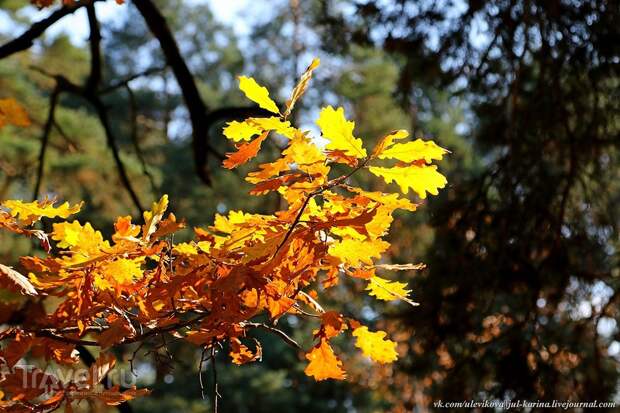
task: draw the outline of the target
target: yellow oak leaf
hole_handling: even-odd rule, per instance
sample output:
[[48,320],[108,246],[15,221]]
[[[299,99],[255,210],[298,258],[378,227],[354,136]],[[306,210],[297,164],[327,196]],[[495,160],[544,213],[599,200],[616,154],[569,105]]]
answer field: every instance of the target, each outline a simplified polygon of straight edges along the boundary
[[444,188],[447,182],[445,177],[437,171],[436,165],[409,165],[411,166],[386,168],[387,167],[370,167],[369,170],[373,174],[383,178],[387,183],[396,182],[400,187],[402,193],[407,194],[410,188],[420,196],[424,200],[427,192],[433,195],[438,195],[438,188]]
[[25,224],[30,224],[38,220],[43,217],[52,218],[60,217],[61,218],[67,218],[71,215],[79,212],[84,202],[71,206],[66,202],[56,207],[55,206],[53,201],[46,200],[31,202],[25,202],[18,200],[7,200],[2,203],[2,206],[9,209],[12,216],[17,217]]
[[408,300],[408,295],[411,291],[406,289],[407,285],[408,284],[395,281],[391,281],[374,275],[369,281],[366,290],[369,291],[369,295],[374,296],[378,299],[386,301],[401,299]]
[[278,175],[283,172],[290,170],[290,166],[286,159],[282,158],[278,158],[276,161],[268,163],[260,164],[258,171],[250,172],[246,178],[246,181],[255,184],[269,179]]
[[298,166],[312,164],[319,162],[324,162],[326,159],[325,155],[321,152],[317,146],[311,142],[309,138],[302,133],[298,133],[291,140],[289,145],[283,152],[287,159]]
[[329,379],[344,380],[346,376],[345,372],[342,368],[342,361],[337,358],[333,351],[333,350],[326,340],[321,340],[320,344],[312,349],[312,351],[306,354],[306,359],[310,361],[310,362],[304,371],[307,376],[313,377],[318,381]]
[[181,244],[176,244],[173,249],[173,252],[180,255],[194,255],[198,254],[198,250],[196,246],[191,243],[179,243]]
[[215,215],[214,224],[212,228],[216,231],[227,233],[231,234],[237,229],[235,225],[247,223],[252,219],[253,215],[242,211],[233,211],[228,212],[228,217],[218,214]]
[[268,89],[259,85],[252,77],[239,76],[239,88],[243,91],[247,98],[255,102],[262,108],[274,113],[278,114],[279,110],[276,104],[269,96]]
[[387,242],[379,239],[373,240],[345,239],[344,240],[332,243],[329,248],[329,254],[340,259],[344,263],[350,266],[357,266],[361,263],[372,265],[372,257],[380,258],[381,254],[386,251],[390,244]]
[[196,245],[197,249],[205,253],[209,253],[211,249],[212,245],[212,243],[208,241],[198,241]]
[[252,137],[261,133],[262,129],[256,125],[246,120],[242,122],[235,121],[229,122],[225,128],[223,129],[223,133],[225,137],[235,142],[244,141],[249,141]]
[[121,258],[116,260],[106,262],[101,265],[99,274],[96,275],[94,279],[94,285],[100,289],[109,289],[115,286],[124,286],[132,284],[136,280],[143,278],[143,272],[141,268],[142,259],[129,259]]
[[379,238],[387,233],[394,219],[392,216],[393,208],[382,205],[376,208],[376,212],[371,221],[365,224],[365,227],[368,232],[368,235],[373,239]]
[[143,227],[143,239],[147,241],[155,231],[159,223],[162,219],[164,214],[168,207],[168,195],[163,195],[159,201],[152,204],[151,211],[147,211],[143,212],[143,216],[145,223]]
[[392,132],[381,139],[377,144],[373,150],[371,156],[373,158],[377,157],[377,155],[381,154],[386,148],[392,145],[395,140],[403,139],[409,136],[408,131],[404,130],[398,130]]
[[63,222],[53,224],[52,240],[58,241],[58,247],[63,248],[70,249],[75,252],[79,252],[88,255],[99,252],[103,248],[109,248],[109,243],[103,239],[101,232],[95,230],[89,222],[83,225],[76,221],[70,222]]
[[345,117],[343,108],[334,109],[331,105],[322,109],[316,123],[320,128],[323,136],[330,141],[325,148],[333,150],[341,150],[347,155],[359,158],[365,158],[367,154],[362,144],[362,140],[354,137],[353,132],[355,123],[351,121],[347,121]]
[[355,346],[362,350],[363,354],[369,357],[373,360],[380,363],[389,363],[395,361],[398,357],[396,350],[396,343],[388,339],[385,339],[387,333],[383,331],[371,332],[369,330],[366,326],[357,327],[353,332],[353,336],[357,338]]
[[359,188],[347,186],[346,189],[359,194],[374,201],[384,205],[392,210],[399,209],[404,209],[412,212],[417,209],[417,205],[413,203],[407,198],[401,198],[397,193],[389,194],[381,192],[373,192],[365,191]]
[[428,163],[431,163],[433,159],[437,160],[441,160],[444,154],[448,153],[447,150],[437,145],[432,141],[425,141],[418,139],[414,141],[403,143],[398,143],[385,149],[377,155],[381,159],[396,159],[407,163],[423,159]]
[[281,135],[290,139],[294,136],[297,131],[298,130],[290,125],[292,124],[288,121],[282,121],[279,117],[275,117],[261,118],[249,118],[247,122],[259,128],[263,131],[273,131]]

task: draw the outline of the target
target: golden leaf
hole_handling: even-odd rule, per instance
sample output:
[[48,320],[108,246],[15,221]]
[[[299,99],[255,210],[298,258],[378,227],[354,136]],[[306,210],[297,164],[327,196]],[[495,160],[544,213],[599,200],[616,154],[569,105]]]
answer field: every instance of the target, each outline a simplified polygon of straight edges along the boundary
[[396,182],[400,187],[402,193],[407,194],[410,188],[418,194],[424,200],[427,192],[433,195],[438,195],[438,188],[444,188],[447,182],[445,177],[437,171],[436,165],[411,165],[403,167],[394,167],[390,168],[382,167],[370,167],[369,171],[374,174],[383,178],[387,183]]
[[329,248],[329,254],[338,258],[344,263],[350,266],[357,266],[361,263],[372,265],[372,257],[380,258],[381,254],[386,251],[390,244],[387,242],[379,239],[370,241],[353,239],[344,239],[344,240],[332,243]]
[[316,122],[320,128],[323,136],[330,141],[326,148],[336,150],[341,150],[347,155],[353,156],[357,158],[365,158],[367,154],[362,144],[362,140],[354,137],[353,132],[355,124],[351,121],[347,121],[344,114],[344,110],[341,106],[337,109],[329,106],[322,109],[320,113],[319,118]]
[[304,94],[307,88],[309,82],[312,76],[312,72],[320,65],[320,59],[314,58],[311,63],[302,75],[298,83],[295,87],[290,98],[286,103],[286,109],[283,115],[285,119],[288,117],[293,109],[295,104],[300,97]]
[[151,236],[155,231],[159,223],[162,219],[164,214],[168,207],[168,195],[163,195],[159,201],[152,204],[151,211],[145,211],[143,215],[145,223],[143,227],[143,240],[149,240]]
[[279,110],[276,104],[269,96],[268,89],[259,85],[252,77],[239,76],[239,88],[243,91],[247,98],[255,102],[262,108],[274,113],[279,114]]
[[2,203],[2,205],[10,210],[10,214],[14,217],[18,217],[24,224],[29,225],[43,217],[52,218],[60,217],[61,218],[67,218],[71,215],[79,212],[84,202],[71,206],[66,202],[56,207],[55,206],[53,201],[46,200],[30,202],[24,202],[20,200],[7,200]]
[[418,139],[414,141],[403,143],[398,143],[381,151],[377,156],[381,159],[395,159],[409,163],[418,160],[424,159],[426,163],[431,163],[433,159],[437,160],[441,160],[444,154],[448,153],[447,150],[437,145],[432,141],[425,141]]
[[176,244],[173,249],[174,254],[184,255],[188,255],[189,256],[198,254],[198,250],[196,246],[190,243],[179,243],[181,244]]
[[75,252],[80,252],[86,254],[91,254],[100,251],[101,247],[109,248],[109,244],[103,238],[101,232],[94,230],[90,223],[83,225],[76,221],[70,222],[63,222],[53,224],[52,240],[58,241],[58,247],[70,249]]
[[386,301],[398,300],[399,299],[409,302],[411,301],[408,297],[408,295],[411,291],[406,288],[408,284],[395,281],[388,280],[374,275],[369,281],[366,290],[369,291],[369,295],[374,296],[378,299]]
[[398,130],[392,132],[381,139],[377,144],[373,150],[371,156],[373,158],[377,157],[377,155],[381,154],[385,149],[393,144],[394,140],[398,140],[403,139],[409,136],[408,131],[404,130]]
[[353,332],[353,336],[357,338],[355,346],[361,349],[364,355],[368,356],[373,360],[380,363],[387,363],[395,361],[398,357],[396,350],[396,343],[385,338],[387,334],[385,331],[370,332],[366,326],[356,328]]
[[329,379],[343,380],[347,377],[342,367],[342,362],[337,358],[332,349],[326,340],[321,340],[320,344],[314,347],[312,351],[306,354],[306,359],[310,361],[310,362],[304,371],[307,376],[313,377],[318,381]]
[[94,285],[100,289],[112,289],[117,287],[128,286],[132,284],[136,280],[143,278],[143,272],[141,268],[142,259],[132,259],[120,258],[113,261],[104,262],[99,269],[99,273],[94,277]]
[[297,130],[296,128],[292,127],[290,121],[284,121],[278,117],[272,116],[274,117],[262,118],[251,118],[247,119],[247,122],[258,127],[259,128],[264,131],[273,131],[289,139],[293,137]]
[[225,128],[223,129],[223,133],[225,137],[235,142],[244,141],[249,141],[252,137],[261,133],[262,129],[255,124],[251,123],[251,122],[247,120],[242,122],[235,121],[229,122]]

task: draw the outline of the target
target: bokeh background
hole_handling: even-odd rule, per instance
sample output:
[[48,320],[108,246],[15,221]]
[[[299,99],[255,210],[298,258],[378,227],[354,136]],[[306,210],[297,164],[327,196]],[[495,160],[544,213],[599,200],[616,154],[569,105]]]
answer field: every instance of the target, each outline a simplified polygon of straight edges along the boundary
[[[398,215],[391,237],[391,263],[426,262],[426,270],[399,274],[410,283],[418,307],[379,303],[362,293],[360,284],[345,283],[330,296],[330,302],[389,332],[399,343],[400,360],[392,366],[372,367],[349,351],[351,343],[339,342],[348,366],[354,366],[349,381],[316,383],[303,374],[304,357],[273,336],[261,336],[265,350],[262,362],[247,366],[217,365],[223,412],[333,412],[430,411],[435,400],[496,399],[619,401],[620,318],[620,235],[620,5],[615,1],[442,0],[158,0],[209,110],[247,104],[237,87],[236,75],[251,75],[283,99],[314,56],[322,62],[295,118],[305,129],[313,130],[320,105],[342,105],[368,148],[390,130],[405,128],[452,151],[441,167],[450,184],[415,213]],[[189,118],[179,89],[158,45],[130,0],[121,6],[110,0],[97,3],[96,10],[103,26],[103,83],[109,85],[152,68],[156,69],[104,95],[122,158],[141,204],[148,205],[165,192],[171,196],[173,211],[194,226],[211,223],[214,213],[240,209],[269,213],[279,207],[276,197],[251,197],[241,174],[220,168],[218,156],[232,149],[220,133],[226,118],[212,125],[208,135],[210,187],[196,176]],[[83,9],[56,23],[28,50],[0,60],[0,97],[14,97],[28,109],[34,125],[22,131],[8,127],[0,130],[0,199],[32,199],[43,130],[54,82],[40,71],[60,74],[81,83],[89,73],[88,22]],[[62,94],[51,133],[40,194],[88,204],[81,216],[109,235],[114,216],[139,213],[122,185],[102,127],[92,107],[77,97]],[[139,356],[139,384],[153,388],[152,396],[131,403],[135,412],[207,412],[211,403],[201,397],[198,376],[199,348],[172,345],[173,359],[156,352]],[[0,43],[4,43],[58,8],[38,10],[23,0],[0,0]],[[0,261],[10,263],[33,249],[31,242],[0,234]],[[307,347],[312,325],[291,315],[279,324]],[[358,182],[381,191],[380,181]],[[101,406],[84,406],[85,411],[107,411]],[[3,302],[18,299],[0,291]]]

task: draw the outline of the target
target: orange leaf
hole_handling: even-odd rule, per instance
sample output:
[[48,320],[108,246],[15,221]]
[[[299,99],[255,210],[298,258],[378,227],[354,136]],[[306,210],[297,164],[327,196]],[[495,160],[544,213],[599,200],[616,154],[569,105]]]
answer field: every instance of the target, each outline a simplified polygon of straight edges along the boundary
[[6,99],[0,99],[0,128],[8,124],[11,124],[17,126],[26,127],[31,124],[30,120],[24,108],[12,98]]
[[321,340],[320,344],[314,347],[312,351],[306,354],[306,359],[310,361],[310,362],[304,371],[306,375],[313,377],[318,381],[329,379],[343,380],[346,378],[346,374],[342,368],[342,362],[337,358],[332,349],[326,340]]
[[321,314],[322,323],[322,327],[321,331],[324,337],[328,339],[336,336],[342,331],[347,328],[346,324],[344,322],[342,315],[334,311],[329,311]]
[[91,387],[101,382],[105,378],[108,373],[114,366],[116,362],[115,358],[112,354],[108,353],[102,353],[99,357],[95,362],[89,369],[90,375],[88,379],[89,383],[88,383]]
[[223,162],[223,166],[228,169],[232,169],[236,167],[245,163],[256,156],[260,150],[262,143],[267,137],[269,132],[265,132],[250,142],[245,144],[237,145],[237,152],[228,153],[226,154],[227,158]]
[[9,367],[12,368],[30,349],[34,341],[34,337],[28,334],[22,332],[18,332],[13,340],[10,341],[8,345],[0,354],[6,361]]
[[108,329],[101,333],[98,339],[98,342],[103,350],[108,348],[115,344],[122,342],[132,331],[126,324],[125,319],[119,318],[111,324]]
[[262,348],[258,342],[259,341],[255,341],[256,345],[256,353],[254,353],[237,338],[234,337],[230,339],[230,344],[231,348],[230,355],[234,364],[240,365],[244,364],[258,360],[262,357]]

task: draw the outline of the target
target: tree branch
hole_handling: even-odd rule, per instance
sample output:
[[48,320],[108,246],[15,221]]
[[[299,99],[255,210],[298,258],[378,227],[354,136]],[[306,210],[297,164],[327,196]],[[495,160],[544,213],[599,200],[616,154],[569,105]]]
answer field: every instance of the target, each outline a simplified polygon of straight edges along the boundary
[[103,103],[97,94],[91,93],[83,87],[75,84],[65,77],[61,75],[53,75],[40,68],[33,67],[33,69],[41,73],[54,79],[60,92],[66,92],[74,94],[83,98],[89,102],[94,108],[104,129],[107,143],[112,153],[122,182],[130,196],[134,204],[141,214],[144,210],[141,205],[140,201],[130,181],[124,165],[122,161],[116,139],[109,120],[107,111]]
[[122,87],[126,87],[129,83],[141,77],[149,76],[164,71],[166,67],[152,67],[141,72],[133,74],[124,79],[122,79],[113,83],[101,90],[100,89],[100,94],[107,94],[112,92]]
[[91,4],[86,7],[90,32],[89,42],[91,58],[90,63],[90,73],[85,85],[85,90],[89,93],[95,94],[101,81],[102,73],[102,62],[100,46],[101,42],[101,36],[99,23],[96,14],[95,8],[93,4]]
[[153,195],[157,194],[157,190],[154,179],[151,173],[149,172],[147,164],[139,144],[138,137],[138,123],[137,119],[138,115],[137,105],[134,92],[127,82],[124,86],[128,94],[130,111],[129,115],[131,124],[130,136],[137,156],[141,164],[143,172],[149,181]]
[[89,100],[93,106],[94,106],[105,132],[107,143],[112,153],[122,182],[136,207],[141,215],[144,210],[138,197],[132,185],[122,160],[120,157],[120,152],[117,143],[116,138],[114,134],[109,120],[107,111],[103,103],[98,96],[91,96]]
[[55,111],[57,106],[60,89],[58,85],[56,85],[50,96],[50,102],[48,116],[44,128],[41,140],[41,146],[38,161],[38,167],[35,185],[33,192],[33,200],[36,201],[39,195],[44,173],[44,163],[52,127],[54,124]]
[[201,97],[194,78],[181,54],[175,39],[168,25],[166,20],[157,7],[151,0],[134,0],[135,5],[143,17],[150,31],[159,42],[167,63],[171,68],[181,90],[192,124],[192,134],[194,158],[197,173],[203,182],[210,184],[210,179],[207,168],[207,155],[209,151],[207,141],[209,125],[206,121],[208,108]]
[[73,13],[81,7],[91,5],[100,0],[85,0],[66,5],[54,12],[46,18],[31,25],[30,28],[18,37],[1,46],[0,47],[0,59],[7,57],[15,53],[28,49],[33,45],[33,41],[39,37],[52,25],[64,17]]

